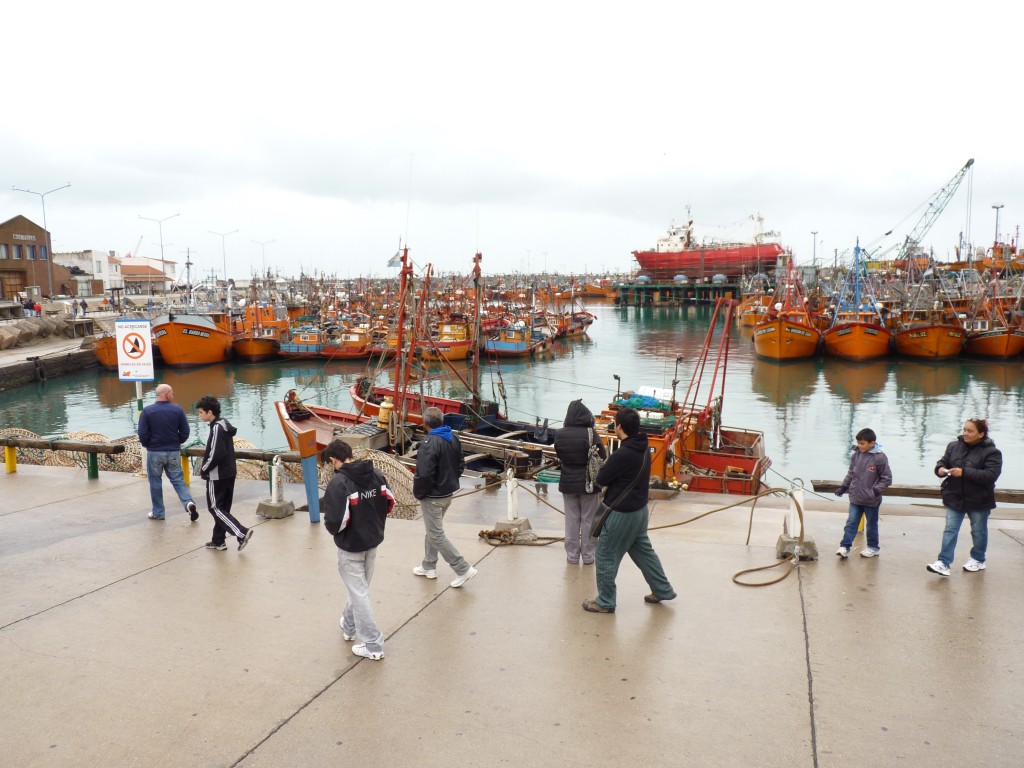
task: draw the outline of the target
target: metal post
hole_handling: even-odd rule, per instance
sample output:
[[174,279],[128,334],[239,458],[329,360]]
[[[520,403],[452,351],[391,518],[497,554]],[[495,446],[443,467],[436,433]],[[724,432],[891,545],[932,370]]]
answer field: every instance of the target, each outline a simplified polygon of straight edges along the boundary
[[47,251],[47,262],[48,292],[51,302],[53,298],[52,277],[52,264],[53,258],[52,247],[52,243],[47,226],[45,204],[45,196],[52,193],[71,186],[70,181],[66,184],[43,193],[39,193],[31,190],[16,187],[12,185],[12,190],[17,191],[21,191],[40,196],[42,207],[44,234],[44,246]]
[[[162,219],[155,219],[139,215],[139,219],[151,221],[158,223],[160,246],[162,284],[166,277],[164,261],[164,245],[162,235],[162,223],[172,218],[179,216],[181,214],[177,213]],[[149,294],[152,295],[152,285],[150,280],[150,287]],[[165,287],[164,291],[165,297],[167,292]]]

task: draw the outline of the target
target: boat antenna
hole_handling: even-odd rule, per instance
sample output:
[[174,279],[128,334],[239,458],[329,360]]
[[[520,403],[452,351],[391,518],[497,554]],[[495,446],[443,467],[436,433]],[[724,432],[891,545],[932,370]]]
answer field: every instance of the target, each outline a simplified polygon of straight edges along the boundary
[[678,355],[675,360],[675,364],[674,377],[672,383],[672,391],[670,407],[674,411],[676,404],[676,388],[679,382],[678,373],[679,364],[683,361],[684,357],[683,355]]

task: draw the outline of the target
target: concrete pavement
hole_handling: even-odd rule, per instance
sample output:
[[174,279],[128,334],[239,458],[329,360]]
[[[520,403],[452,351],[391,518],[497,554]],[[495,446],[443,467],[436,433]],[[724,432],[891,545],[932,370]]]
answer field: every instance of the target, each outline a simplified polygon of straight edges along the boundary
[[[506,514],[503,492],[479,493],[455,500],[448,517],[449,536],[481,573],[460,590],[447,586],[454,574],[442,564],[436,582],[411,575],[423,552],[420,521],[389,520],[372,587],[377,618],[388,640],[382,662],[353,657],[337,626],[344,599],[331,537],[303,513],[281,520],[262,520],[254,512],[268,484],[239,481],[234,511],[257,532],[244,553],[206,551],[211,525],[207,513],[191,525],[165,482],[168,520],[150,522],[147,480],[110,472],[91,482],[80,469],[21,466],[0,481],[0,765],[25,766],[565,765],[726,766],[1019,766],[1024,759],[1021,741],[1024,608],[1024,520],[991,520],[988,571],[971,575],[959,569],[970,548],[965,525],[950,579],[925,572],[939,546],[943,520],[929,507],[883,507],[881,557],[841,561],[833,555],[845,518],[845,503],[809,498],[806,525],[823,555],[776,586],[743,588],[730,581],[737,570],[772,562],[785,510],[777,499],[758,503],[750,545],[745,544],[749,507],[738,508],[651,535],[680,598],[655,607],[642,602],[647,587],[627,558],[619,574],[619,603],[615,615],[588,615],[579,604],[595,594],[593,568],[567,565],[561,545],[492,547],[476,535]],[[721,504],[719,496],[682,497],[652,505],[652,526],[678,521]],[[560,534],[560,517],[524,493],[519,509],[540,533]],[[301,488],[288,485],[288,497],[301,503]]]

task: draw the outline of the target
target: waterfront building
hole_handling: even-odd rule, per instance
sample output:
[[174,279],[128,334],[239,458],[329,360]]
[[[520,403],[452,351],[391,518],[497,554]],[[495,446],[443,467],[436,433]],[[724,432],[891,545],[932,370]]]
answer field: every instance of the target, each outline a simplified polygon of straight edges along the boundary
[[0,300],[17,301],[20,294],[26,294],[29,287],[37,287],[43,295],[51,292],[59,295],[69,295],[74,283],[70,271],[65,267],[50,263],[50,240],[46,230],[22,215],[18,215],[0,224]]

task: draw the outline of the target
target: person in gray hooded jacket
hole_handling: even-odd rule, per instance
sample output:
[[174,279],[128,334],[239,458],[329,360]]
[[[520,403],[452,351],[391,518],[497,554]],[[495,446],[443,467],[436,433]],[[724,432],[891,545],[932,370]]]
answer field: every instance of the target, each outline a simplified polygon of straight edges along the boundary
[[568,563],[575,565],[582,561],[586,565],[594,563],[598,539],[589,535],[598,506],[600,487],[590,482],[587,476],[588,461],[592,447],[596,449],[599,456],[603,459],[607,458],[607,451],[596,431],[594,416],[579,398],[569,404],[562,428],[556,432],[554,446],[561,465],[558,488],[563,498],[565,523],[565,549]]
[[885,489],[891,485],[892,477],[887,458],[881,449],[873,430],[866,428],[856,434],[856,450],[851,458],[848,472],[841,485],[835,492],[838,497],[849,492],[849,513],[840,545],[836,552],[837,557],[845,558],[849,555],[861,518],[865,519],[867,546],[860,553],[862,557],[874,557],[880,553],[880,547],[878,527],[879,511]]

